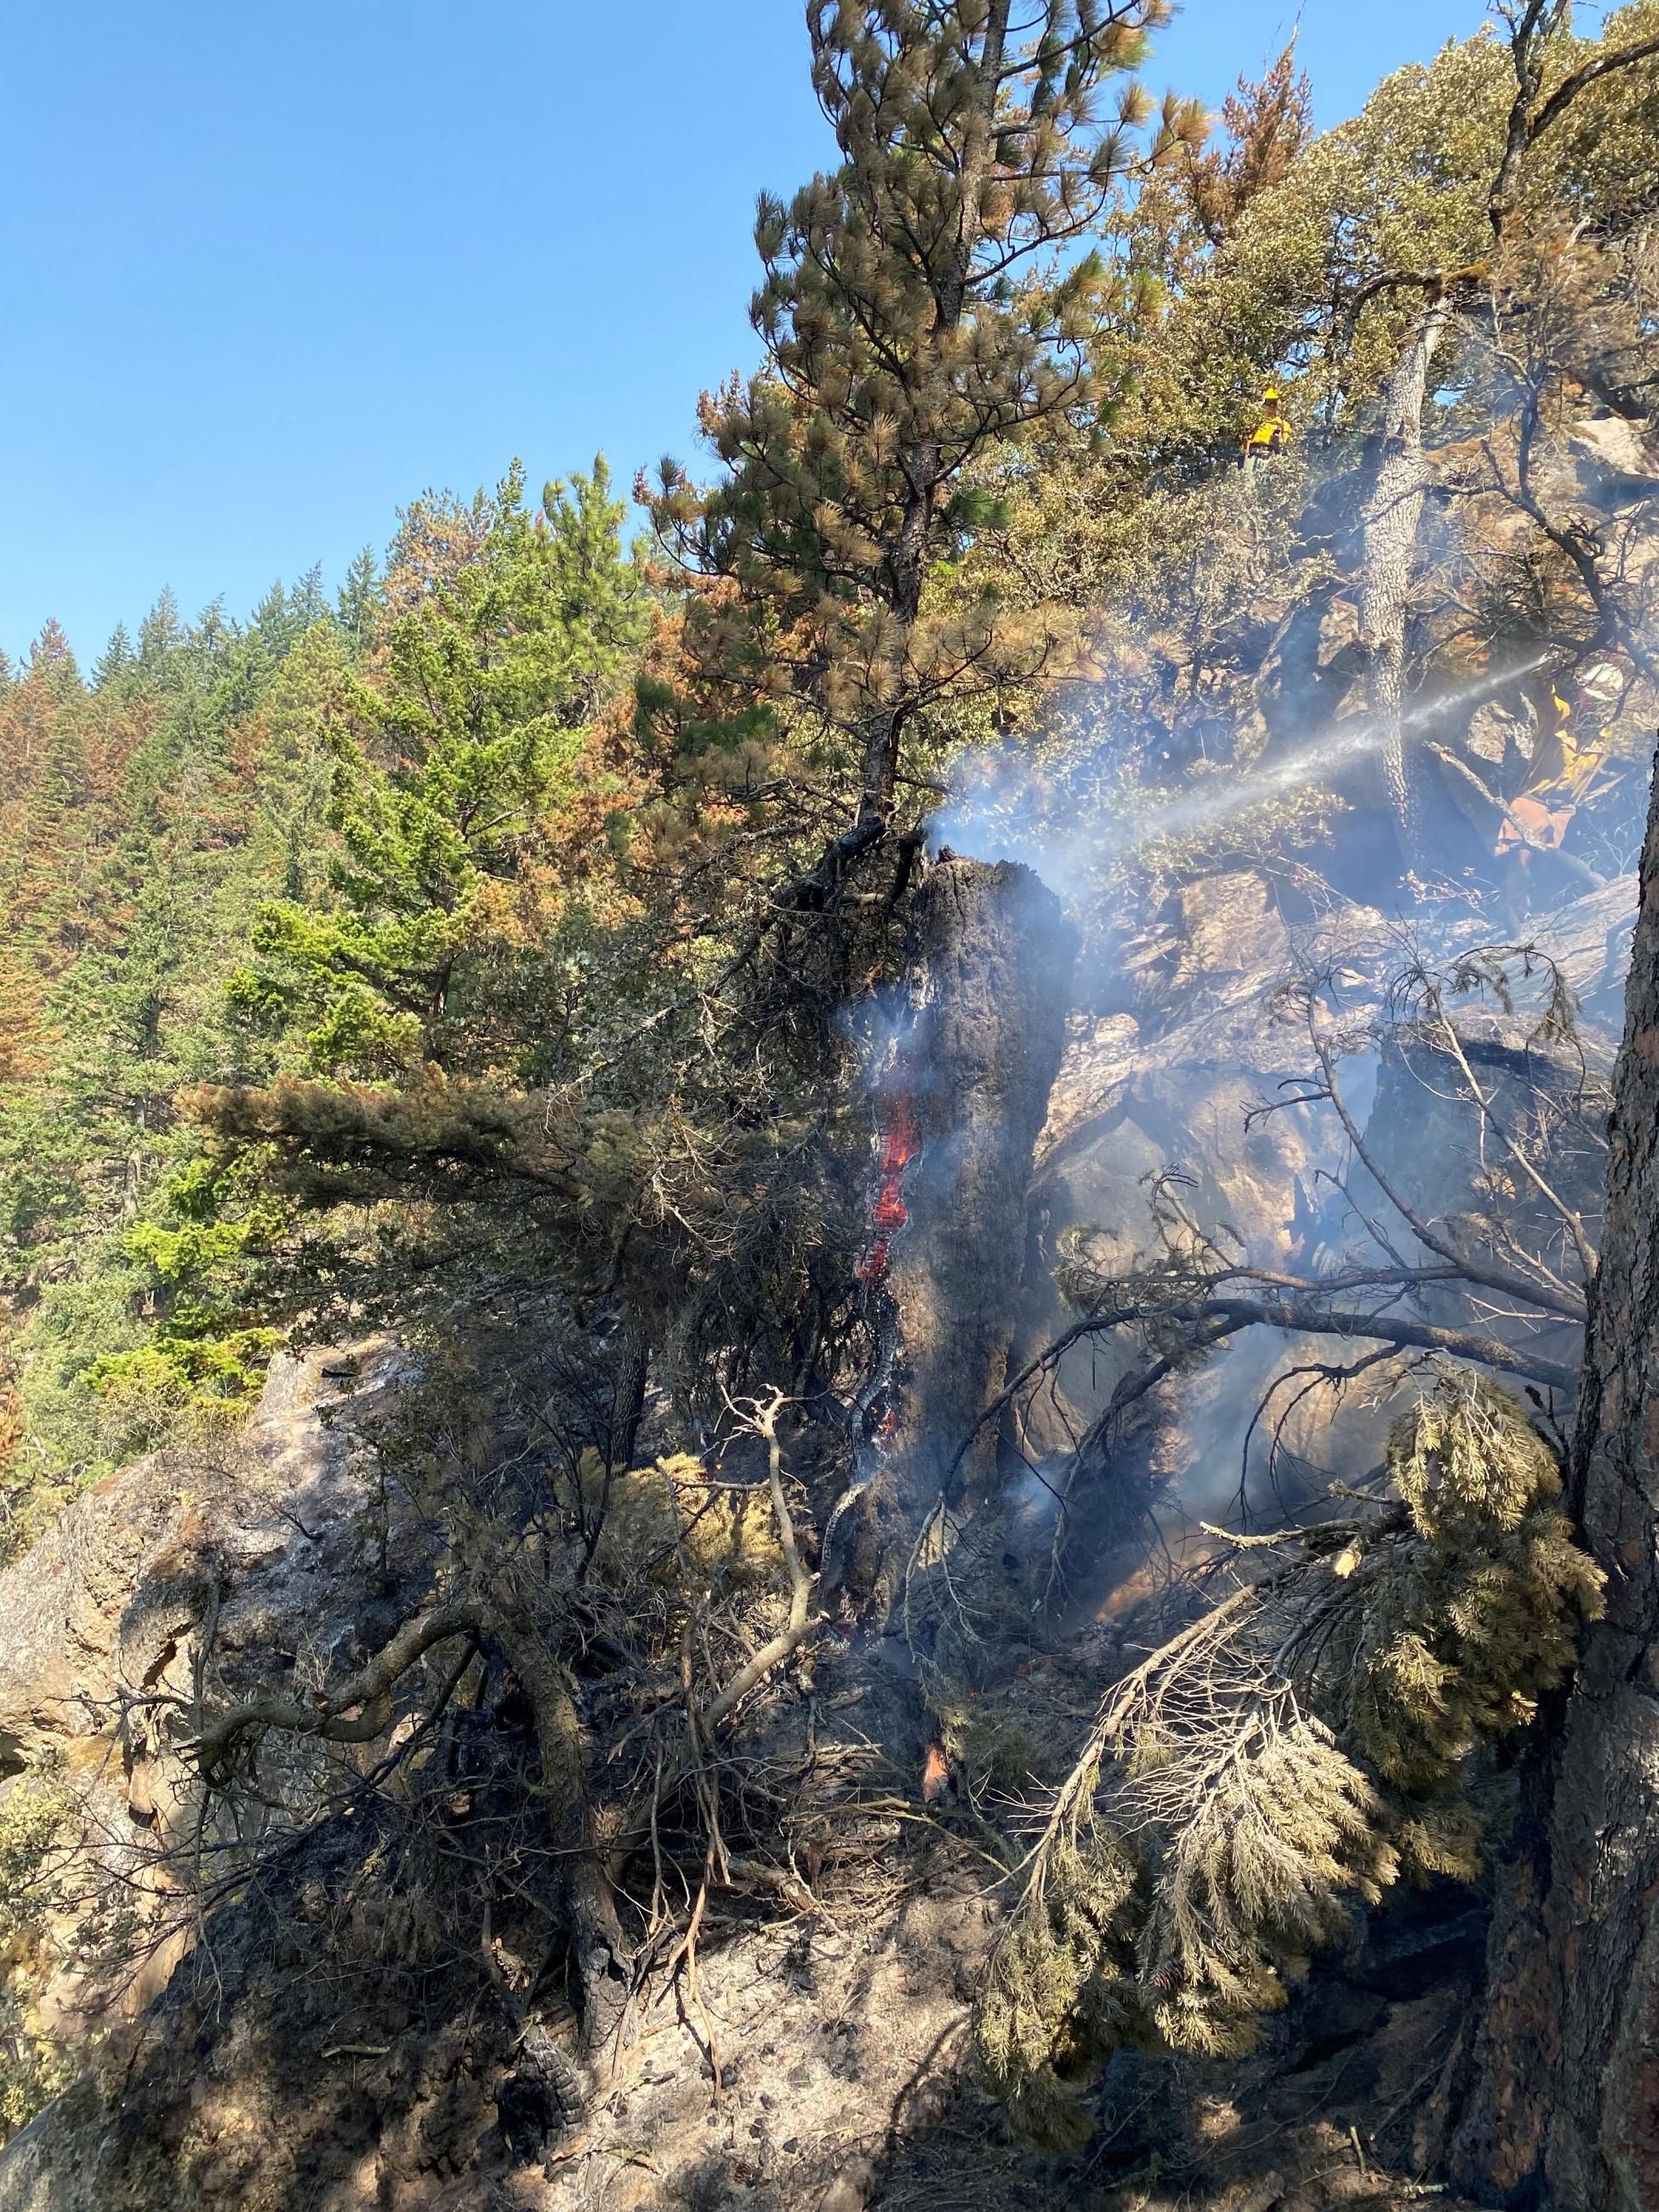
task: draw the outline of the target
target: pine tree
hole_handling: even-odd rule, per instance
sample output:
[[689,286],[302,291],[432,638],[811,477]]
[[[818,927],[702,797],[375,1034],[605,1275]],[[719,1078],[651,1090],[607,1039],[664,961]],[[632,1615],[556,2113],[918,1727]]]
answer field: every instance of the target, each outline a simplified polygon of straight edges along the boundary
[[301,635],[314,623],[329,618],[331,611],[323,587],[321,563],[316,562],[299,577],[289,591],[289,609],[297,625],[297,634]]
[[38,975],[31,971],[21,952],[9,946],[0,949],[0,1092],[40,1073],[47,1062],[40,1030],[42,988]]
[[74,657],[60,627],[51,622],[36,641],[21,679],[0,707],[0,806],[3,806],[3,842],[0,844],[0,908],[14,951],[23,947],[40,974],[53,973],[67,955],[63,939],[84,872],[84,857],[91,843],[86,811],[91,794],[85,732],[86,695]]
[[1218,246],[1235,231],[1246,208],[1262,192],[1281,185],[1312,137],[1312,88],[1306,73],[1296,70],[1294,39],[1259,80],[1250,82],[1241,75],[1235,91],[1225,98],[1221,113],[1227,143],[1193,161],[1182,180],[1195,217],[1212,246]]
[[573,682],[566,715],[584,721],[616,688],[627,659],[638,646],[642,632],[642,583],[636,562],[622,558],[621,537],[627,502],[612,495],[610,469],[602,453],[596,455],[591,474],[546,483],[534,526],[544,543],[545,584],[567,641]]
[[239,624],[227,614],[222,594],[210,602],[185,632],[181,642],[198,679],[225,659],[243,633]]
[[179,612],[177,599],[170,587],[165,587],[139,626],[138,659],[147,678],[154,684],[168,679],[176,665],[176,659],[185,642],[185,629]]
[[349,678],[342,684],[343,714],[329,733],[335,759],[328,818],[338,841],[329,899],[320,908],[291,898],[265,907],[252,934],[263,966],[239,976],[234,996],[244,1013],[270,1020],[295,1003],[311,1011],[310,1054],[318,1067],[383,1072],[422,1060],[489,1059],[499,1047],[485,1004],[514,893],[550,815],[574,794],[582,725],[617,681],[643,625],[642,581],[620,547],[623,503],[611,498],[602,459],[591,477],[548,486],[536,514],[527,511],[517,465],[492,501],[477,551],[390,621],[379,684]]
[[331,611],[322,589],[320,567],[313,566],[290,588],[277,580],[255,610],[250,628],[263,650],[273,660],[281,660],[313,624],[331,619]]
[[354,657],[361,660],[372,646],[385,598],[373,547],[365,546],[351,562],[337,599],[337,620],[349,642]]
[[[25,969],[0,975],[0,999],[30,1018],[3,1074],[14,1082],[0,1129],[0,1250],[46,1287],[22,1321],[15,1363],[38,1469],[99,1468],[142,1446],[185,1405],[202,1397],[236,1400],[257,1382],[269,1340],[242,1311],[241,1258],[258,1208],[223,1222],[201,1220],[195,1132],[178,1125],[173,1101],[182,1082],[246,1066],[223,999],[259,897],[282,887],[284,849],[317,837],[325,774],[313,729],[336,669],[307,670],[307,639],[334,640],[331,623],[313,624],[280,661],[257,635],[211,611],[203,625],[153,624],[151,671],[136,662],[88,698],[69,688],[53,747],[40,744],[33,814],[58,820],[50,900],[33,900]],[[295,714],[309,719],[313,745],[290,742]]]
[[102,654],[93,665],[91,672],[94,687],[100,690],[111,689],[125,683],[137,664],[137,658],[125,622],[118,622]]
[[[989,586],[971,603],[928,608],[928,582],[997,511],[975,480],[975,465],[1048,422],[1093,415],[1103,394],[1086,347],[1104,276],[1099,259],[1062,252],[1095,228],[1132,169],[1148,101],[1133,77],[1149,28],[1166,19],[1164,0],[1047,0],[1023,9],[1006,0],[881,6],[819,0],[808,11],[815,91],[840,144],[842,165],[783,202],[763,195],[755,234],[766,274],[750,311],[768,356],[760,374],[704,398],[702,423],[726,474],[705,493],[666,462],[652,506],[660,538],[693,573],[726,586],[694,599],[686,629],[693,666],[749,702],[802,715],[848,757],[858,796],[858,824],[841,841],[843,856],[876,841],[891,816],[906,730],[931,701],[1036,675],[1052,647],[1042,624],[1009,619]],[[1197,111],[1168,105],[1153,135],[1148,161],[1197,136]],[[1124,79],[1107,120],[1096,120],[1096,106],[1111,79]],[[1033,258],[1059,252],[1061,273],[1034,272]]]
[[304,626],[291,610],[287,588],[278,578],[255,607],[250,625],[272,658],[280,658],[291,641]]

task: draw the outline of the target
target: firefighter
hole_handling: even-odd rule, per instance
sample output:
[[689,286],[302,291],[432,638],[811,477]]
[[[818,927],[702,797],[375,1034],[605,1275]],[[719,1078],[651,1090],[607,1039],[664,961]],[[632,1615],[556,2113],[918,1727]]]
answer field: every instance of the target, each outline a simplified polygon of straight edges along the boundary
[[1290,439],[1290,424],[1280,410],[1279,390],[1270,386],[1263,393],[1264,418],[1245,443],[1244,461],[1247,476],[1253,477],[1262,464],[1284,451]]
[[1526,884],[1536,854],[1550,855],[1557,872],[1565,864],[1582,874],[1582,864],[1569,862],[1560,849],[1579,806],[1607,787],[1609,778],[1607,732],[1598,729],[1592,737],[1582,738],[1573,729],[1578,690],[1568,679],[1560,677],[1551,684],[1549,726],[1540,735],[1523,789],[1507,803],[1495,848],[1496,857],[1514,872],[1510,899],[1523,909],[1529,902]]

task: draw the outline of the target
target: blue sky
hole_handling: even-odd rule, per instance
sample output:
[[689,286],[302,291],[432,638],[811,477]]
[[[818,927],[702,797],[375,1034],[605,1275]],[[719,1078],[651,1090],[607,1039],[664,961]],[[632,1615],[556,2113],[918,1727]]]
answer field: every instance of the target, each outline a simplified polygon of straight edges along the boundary
[[[203,0],[66,0],[7,11],[0,136],[0,647],[15,655],[54,614],[89,661],[119,617],[133,624],[167,583],[189,615],[218,593],[243,614],[271,582],[320,561],[331,586],[362,543],[385,544],[399,506],[429,484],[471,491],[521,453],[534,481],[587,465],[601,447],[623,481],[667,449],[693,459],[696,395],[754,353],[744,311],[756,272],[749,228],[757,187],[788,188],[823,162],[828,139],[809,93],[799,0],[641,0],[602,10],[550,0],[290,0],[283,10]],[[1479,27],[1480,0],[1304,0],[1300,46],[1323,125],[1351,113],[1381,75]],[[1256,72],[1295,21],[1295,0],[1191,0],[1156,52],[1148,79],[1218,103],[1241,70]]]

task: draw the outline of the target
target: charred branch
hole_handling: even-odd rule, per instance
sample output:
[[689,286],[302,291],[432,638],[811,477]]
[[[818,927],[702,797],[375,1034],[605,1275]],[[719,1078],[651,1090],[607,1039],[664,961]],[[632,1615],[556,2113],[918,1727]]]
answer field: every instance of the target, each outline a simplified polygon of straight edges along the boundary
[[811,1581],[802,1562],[784,1489],[781,1446],[775,1423],[785,1401],[782,1393],[775,1390],[767,1401],[755,1401],[744,1418],[747,1425],[766,1442],[768,1455],[768,1488],[778,1538],[790,1589],[790,1609],[785,1626],[752,1656],[708,1705],[702,1717],[704,1730],[712,1735],[760,1682],[786,1661],[804,1639],[811,1623]]

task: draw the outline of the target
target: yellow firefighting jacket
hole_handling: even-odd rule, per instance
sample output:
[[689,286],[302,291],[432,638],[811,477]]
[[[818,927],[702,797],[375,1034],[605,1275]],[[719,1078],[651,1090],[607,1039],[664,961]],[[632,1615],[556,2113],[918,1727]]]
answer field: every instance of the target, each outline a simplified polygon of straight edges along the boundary
[[1522,848],[1553,850],[1559,847],[1576,811],[1595,788],[1606,768],[1607,735],[1598,731],[1594,738],[1581,743],[1572,732],[1571,704],[1553,692],[1557,726],[1539,741],[1523,792],[1508,803],[1507,817],[1499,833],[1496,850],[1499,857]]

